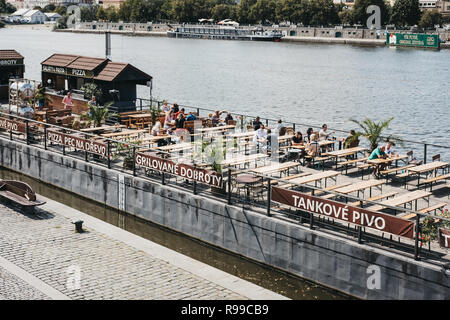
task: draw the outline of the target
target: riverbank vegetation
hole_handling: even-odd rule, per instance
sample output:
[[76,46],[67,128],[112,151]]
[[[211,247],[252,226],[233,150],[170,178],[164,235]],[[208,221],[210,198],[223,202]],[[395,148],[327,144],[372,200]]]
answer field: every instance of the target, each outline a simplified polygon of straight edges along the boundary
[[[113,7],[93,6],[81,8],[81,21],[137,22],[141,23],[152,22],[181,23],[198,23],[199,19],[213,19],[217,21],[225,19],[231,19],[242,24],[258,24],[269,25],[287,22],[294,24],[308,26],[320,26],[351,25],[365,26],[369,16],[366,12],[367,7],[372,4],[378,5],[381,10],[381,22],[383,26],[391,24],[401,28],[420,24],[423,28],[433,28],[435,24],[441,24],[447,22],[449,18],[444,19],[440,13],[436,11],[431,13],[427,11],[423,14],[419,8],[419,0],[397,0],[392,8],[385,0],[356,0],[354,7],[348,7],[343,4],[334,4],[332,0],[242,0],[237,5],[234,0],[126,0],[117,8]],[[65,7],[56,7],[52,10],[64,15]]]

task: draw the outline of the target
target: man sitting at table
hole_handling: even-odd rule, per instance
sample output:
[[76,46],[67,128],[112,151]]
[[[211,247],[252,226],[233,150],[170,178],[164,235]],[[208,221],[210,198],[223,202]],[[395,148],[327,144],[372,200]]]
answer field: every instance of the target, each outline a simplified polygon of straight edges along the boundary
[[257,145],[259,151],[259,148],[264,146],[267,142],[267,133],[263,124],[261,124],[257,130],[253,138],[253,143]]
[[194,113],[193,112],[189,112],[188,116],[186,116],[186,121],[193,121],[197,120],[197,119]]
[[[303,146],[304,144],[302,134],[299,130],[291,139],[291,145],[294,146]],[[289,152],[289,156],[290,158],[292,153],[296,153],[297,155],[297,159],[303,158],[306,154],[306,153],[305,149],[300,149],[292,148]]]
[[[368,159],[368,160],[381,159],[385,159],[387,158],[387,154],[385,152],[385,146],[380,146],[382,147],[378,147],[373,150]],[[380,173],[380,171],[382,171],[385,169],[386,165],[386,163],[381,163],[374,166],[373,175],[373,176],[378,177]]]

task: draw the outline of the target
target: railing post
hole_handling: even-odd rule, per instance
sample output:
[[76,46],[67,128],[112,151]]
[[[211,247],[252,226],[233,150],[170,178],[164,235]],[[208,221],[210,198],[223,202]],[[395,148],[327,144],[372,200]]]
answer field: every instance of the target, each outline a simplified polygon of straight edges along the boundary
[[47,150],[47,127],[48,126],[44,125],[44,150]]
[[110,146],[110,140],[107,140],[107,159],[108,169],[111,169],[111,161]]
[[27,120],[25,120],[26,132],[26,144],[29,145],[29,121]]
[[414,255],[414,259],[416,260],[420,260],[419,257],[419,248],[418,244],[419,240],[419,236],[420,220],[420,216],[418,213],[416,216],[415,234],[415,238]]
[[362,244],[362,227],[360,226],[358,226],[358,244]]
[[295,133],[296,127],[294,122],[293,124],[293,125],[294,135]]
[[161,181],[162,185],[163,185],[167,184],[165,182],[165,174],[166,173],[162,172],[161,177]]
[[142,111],[142,99],[140,99],[140,111]]
[[197,108],[197,115],[199,118],[200,114],[200,110],[201,109]]
[[268,187],[267,198],[268,196],[267,203],[267,216],[270,217],[271,203],[271,180],[272,179],[268,178]]
[[229,168],[228,171],[228,179],[227,183],[228,187],[228,204],[231,205],[231,192],[232,194],[231,185],[231,168]]
[[133,160],[133,176],[136,176],[136,171],[135,156],[136,148],[137,147],[133,146],[133,158],[132,156]]
[[[196,195],[197,195],[197,183],[195,179],[193,179],[193,194]],[[193,168],[194,172],[195,172],[196,168],[195,162],[193,165],[194,170]]]
[[313,213],[310,213],[310,229],[313,229],[314,222],[314,218]]
[[424,159],[423,163],[426,164],[427,156],[427,144],[424,144]]

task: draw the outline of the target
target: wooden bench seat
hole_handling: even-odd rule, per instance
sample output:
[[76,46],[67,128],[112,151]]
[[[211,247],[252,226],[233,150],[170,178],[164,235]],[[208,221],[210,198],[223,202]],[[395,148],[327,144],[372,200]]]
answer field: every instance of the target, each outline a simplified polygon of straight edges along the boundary
[[[428,213],[435,210],[441,209],[449,204],[446,203],[440,203],[435,205],[419,210],[420,214],[421,213],[427,214]],[[399,217],[406,220],[410,220],[416,217],[416,214],[414,213],[409,213],[411,214],[407,214],[400,216]]]
[[420,184],[423,185],[430,184],[430,191],[432,187],[432,183],[435,182],[442,180],[446,180],[446,179],[450,178],[450,173],[443,175],[434,177],[421,181]]
[[393,168],[381,171],[380,173],[384,175],[387,174],[391,173],[396,172],[410,168],[416,166],[414,165],[405,165],[407,166]]
[[[399,193],[394,191],[392,192],[390,192],[382,194],[377,195],[367,199],[369,201],[375,201],[379,200],[386,199]],[[349,205],[356,206],[360,205],[360,201],[355,201],[348,204],[351,204]],[[365,201],[363,201],[363,204],[367,202]]]

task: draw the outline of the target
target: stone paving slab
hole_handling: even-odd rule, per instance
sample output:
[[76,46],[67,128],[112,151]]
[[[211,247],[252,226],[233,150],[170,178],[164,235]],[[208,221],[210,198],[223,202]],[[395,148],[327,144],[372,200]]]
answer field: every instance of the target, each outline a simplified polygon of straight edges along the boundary
[[[218,299],[222,300],[259,299],[286,299],[284,297],[168,249],[116,227],[46,198],[47,204],[38,209],[36,214],[25,214],[20,210],[0,204],[0,257],[17,266],[70,299]],[[50,299],[39,290],[39,283],[30,284],[0,268],[0,275],[5,275],[0,282],[0,299]],[[80,234],[75,232],[71,222],[75,219],[83,219],[86,232]],[[205,272],[203,276],[196,269]]]

